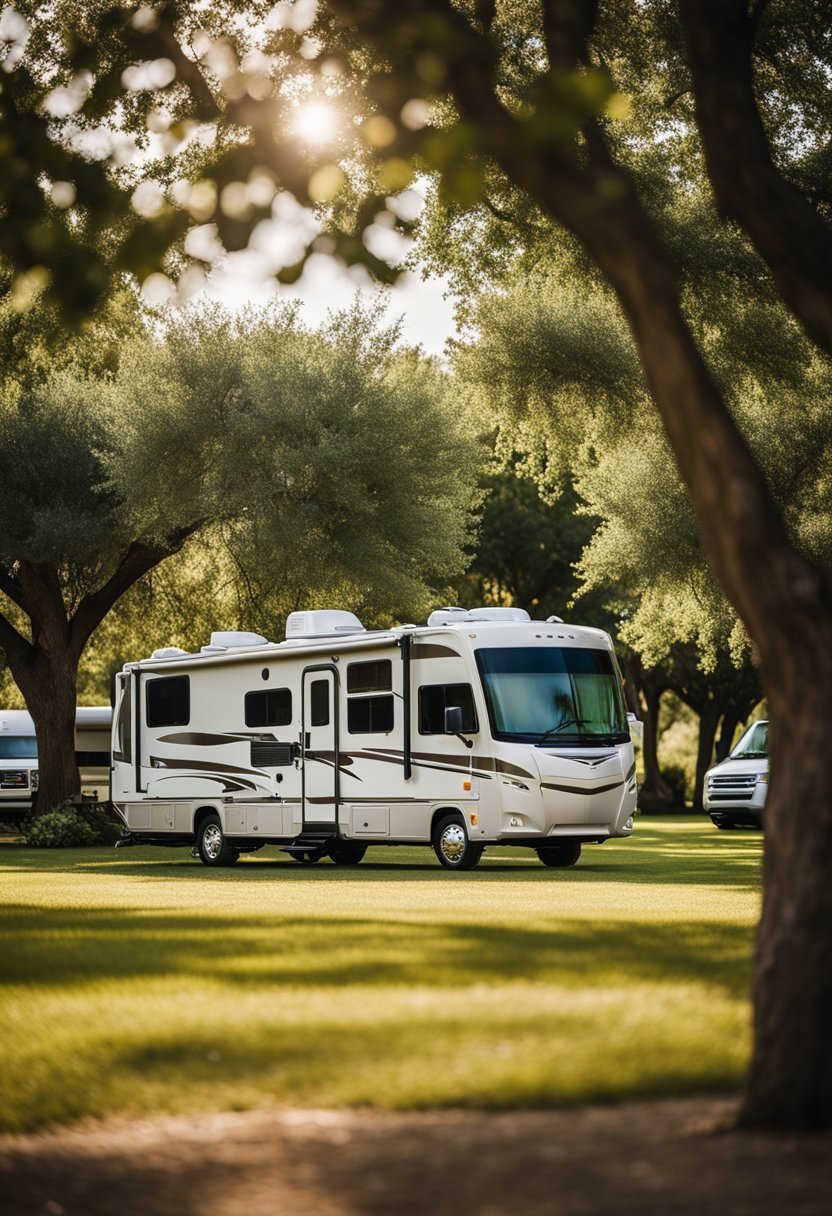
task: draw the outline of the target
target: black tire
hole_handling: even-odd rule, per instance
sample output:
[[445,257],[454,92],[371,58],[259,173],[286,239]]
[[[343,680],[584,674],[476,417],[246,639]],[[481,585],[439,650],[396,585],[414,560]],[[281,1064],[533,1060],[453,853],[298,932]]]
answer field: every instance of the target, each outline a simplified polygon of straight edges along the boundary
[[229,844],[222,831],[220,820],[218,814],[212,813],[203,819],[197,832],[196,849],[203,864],[212,867],[227,867],[236,863],[239,858],[239,851]]
[[716,825],[718,829],[723,831],[730,830],[736,830],[737,825],[732,822],[724,822]]
[[335,864],[351,866],[358,865],[365,855],[367,846],[350,842],[344,842],[332,847],[328,854]]
[[581,854],[581,843],[577,841],[567,841],[560,844],[543,846],[537,848],[538,857],[545,866],[553,868],[567,868],[575,865]]
[[433,847],[440,864],[445,868],[453,870],[471,870],[478,864],[484,849],[484,845],[469,840],[462,815],[452,812],[440,819],[436,824],[433,835]]

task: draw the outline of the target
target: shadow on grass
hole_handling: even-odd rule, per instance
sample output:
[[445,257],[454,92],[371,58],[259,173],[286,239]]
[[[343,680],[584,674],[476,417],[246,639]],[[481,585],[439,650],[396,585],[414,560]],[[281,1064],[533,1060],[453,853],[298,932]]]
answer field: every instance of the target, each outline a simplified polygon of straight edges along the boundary
[[359,867],[338,867],[327,859],[312,865],[300,865],[274,846],[244,858],[233,868],[210,870],[190,856],[188,849],[138,848],[127,853],[110,850],[37,850],[9,847],[0,851],[0,868],[7,873],[49,872],[120,875],[147,880],[249,883],[289,878],[314,883],[333,883],[422,881],[479,883],[508,878],[525,882],[585,882],[613,876],[617,883],[711,885],[738,890],[759,889],[762,835],[739,834],[727,836],[698,820],[685,820],[680,825],[644,826],[630,839],[608,841],[604,846],[585,845],[577,866],[562,871],[541,866],[532,848],[497,846],[488,847],[477,870],[463,873],[448,872],[440,866],[428,845],[373,846]]
[[62,908],[43,910],[11,906],[4,915],[3,982],[45,988],[67,987],[120,978],[200,977],[232,986],[303,988],[394,985],[445,988],[523,980],[600,988],[642,981],[705,983],[738,998],[748,990],[752,927],[723,922],[649,923],[634,921],[563,920],[530,928],[407,920],[383,922],[341,918],[268,916],[242,918],[162,911]]

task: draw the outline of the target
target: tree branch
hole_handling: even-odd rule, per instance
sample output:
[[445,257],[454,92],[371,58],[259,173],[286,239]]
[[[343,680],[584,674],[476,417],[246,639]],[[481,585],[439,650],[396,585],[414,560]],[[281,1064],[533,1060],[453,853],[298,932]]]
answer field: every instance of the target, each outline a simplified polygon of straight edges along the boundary
[[168,557],[179,551],[185,542],[205,525],[207,520],[201,519],[172,533],[163,546],[149,546],[136,541],[129,547],[113,573],[102,587],[82,599],[70,622],[70,640],[74,652],[79,656],[91,635],[119,599],[133,584]]
[[28,658],[33,649],[30,642],[22,635],[18,631],[4,615],[0,613],[0,646],[9,660],[14,674],[14,667]]
[[586,41],[594,28],[597,14],[597,0],[543,0],[543,31],[550,67],[553,71],[566,72],[574,71],[578,64],[586,58]]
[[704,146],[708,172],[721,213],[742,225],[760,255],[769,266],[784,299],[810,335],[829,355],[832,351],[832,230],[799,190],[784,178],[773,162],[771,151],[754,95],[752,49],[756,23],[763,8],[758,4],[750,17],[744,0],[680,0],[680,11],[685,32],[694,87],[697,121]]

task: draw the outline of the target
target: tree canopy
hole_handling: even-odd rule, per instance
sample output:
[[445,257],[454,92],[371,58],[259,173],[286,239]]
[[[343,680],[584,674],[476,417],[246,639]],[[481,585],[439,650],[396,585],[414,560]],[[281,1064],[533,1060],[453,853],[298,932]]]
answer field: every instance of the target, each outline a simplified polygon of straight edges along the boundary
[[[0,643],[43,737],[67,738],[51,714],[74,707],[77,664],[90,637],[117,601],[137,580],[189,543],[203,547],[203,594],[227,583],[230,566],[272,634],[278,633],[276,613],[307,603],[310,595],[333,596],[378,614],[412,614],[423,609],[463,564],[480,455],[457,398],[451,410],[448,380],[432,363],[396,347],[397,329],[380,329],[375,315],[357,310],[334,317],[325,332],[304,331],[291,308],[229,319],[212,310],[187,314],[158,334],[146,330],[123,340],[116,372],[101,375],[80,364],[59,366],[39,378],[5,380],[0,398],[0,475],[6,490],[0,502]],[[50,769],[49,742],[44,747],[43,801],[53,803],[72,791],[74,761]]]

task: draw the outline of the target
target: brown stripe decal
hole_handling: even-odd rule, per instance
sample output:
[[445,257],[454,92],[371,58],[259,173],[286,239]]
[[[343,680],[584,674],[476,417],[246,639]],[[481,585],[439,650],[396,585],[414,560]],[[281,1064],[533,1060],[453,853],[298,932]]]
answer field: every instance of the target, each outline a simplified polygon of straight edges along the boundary
[[629,782],[630,779],[635,775],[636,771],[636,765],[637,764],[633,763],[626,775],[625,782]]
[[223,745],[242,742],[276,742],[276,736],[272,733],[231,734],[233,733],[218,734],[195,732],[182,732],[158,737],[158,741],[162,743],[203,747]]
[[151,767],[160,771],[176,769],[180,770],[185,769],[203,772],[210,772],[218,775],[237,774],[243,774],[252,776],[261,774],[259,769],[247,768],[205,760],[195,760],[191,758],[175,758],[150,756]]
[[436,643],[414,643],[411,649],[411,657],[415,660],[441,658],[461,658],[459,652],[454,649],[447,646]]
[[541,788],[561,792],[589,796],[606,792],[619,788],[625,783],[622,781],[617,781],[611,784],[592,788],[586,788],[548,783],[546,782],[541,783]]

